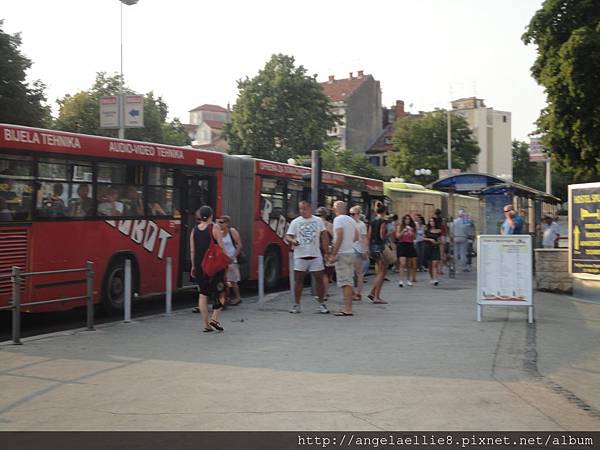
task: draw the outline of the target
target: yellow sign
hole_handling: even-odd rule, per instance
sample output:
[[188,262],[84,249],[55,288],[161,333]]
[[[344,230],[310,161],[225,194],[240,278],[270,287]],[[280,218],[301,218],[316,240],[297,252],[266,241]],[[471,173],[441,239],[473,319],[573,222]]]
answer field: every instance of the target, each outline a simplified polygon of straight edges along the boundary
[[577,250],[579,250],[580,246],[580,236],[581,230],[580,232],[579,226],[575,226],[573,230],[574,245],[574,249]]
[[580,211],[580,216],[581,220],[585,220],[588,218],[594,218],[600,220],[600,209],[597,209],[596,212],[591,212],[586,209],[582,208]]

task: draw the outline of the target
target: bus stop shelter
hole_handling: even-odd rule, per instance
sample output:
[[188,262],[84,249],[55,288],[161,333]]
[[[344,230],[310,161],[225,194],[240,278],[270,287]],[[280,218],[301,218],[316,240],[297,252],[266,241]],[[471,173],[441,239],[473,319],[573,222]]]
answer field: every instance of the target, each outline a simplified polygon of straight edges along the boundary
[[481,234],[499,234],[500,226],[504,220],[503,207],[507,204],[512,204],[518,212],[522,215],[525,222],[525,230],[534,236],[536,232],[536,225],[541,223],[543,214],[550,214],[555,215],[560,199],[554,196],[527,186],[490,175],[473,172],[468,172],[440,179],[432,183],[429,187],[440,191],[479,197],[482,201],[482,212],[483,222],[482,229],[477,232]]

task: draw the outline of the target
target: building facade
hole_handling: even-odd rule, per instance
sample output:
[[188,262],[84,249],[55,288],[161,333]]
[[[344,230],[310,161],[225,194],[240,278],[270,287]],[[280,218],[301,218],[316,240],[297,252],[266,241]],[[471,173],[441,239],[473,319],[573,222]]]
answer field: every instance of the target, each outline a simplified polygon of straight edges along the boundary
[[511,125],[511,112],[498,111],[484,105],[484,100],[473,97],[455,100],[451,102],[453,113],[462,115],[467,121],[475,139],[481,150],[476,163],[472,166],[470,170],[512,181],[512,148]]
[[383,128],[382,123],[382,110],[380,81],[375,80],[372,75],[365,75],[362,71],[358,71],[356,75],[350,73],[349,78],[336,80],[334,76],[330,76],[327,82],[320,83],[324,92],[329,97],[332,112],[340,116],[339,123],[329,131],[329,136],[337,138],[342,149],[347,149],[357,153],[365,153],[381,134]]
[[214,150],[223,152],[227,152],[228,148],[227,143],[222,137],[222,133],[226,123],[230,122],[231,116],[231,112],[227,109],[217,105],[204,104],[189,111],[190,117],[190,123],[185,125],[193,147]]

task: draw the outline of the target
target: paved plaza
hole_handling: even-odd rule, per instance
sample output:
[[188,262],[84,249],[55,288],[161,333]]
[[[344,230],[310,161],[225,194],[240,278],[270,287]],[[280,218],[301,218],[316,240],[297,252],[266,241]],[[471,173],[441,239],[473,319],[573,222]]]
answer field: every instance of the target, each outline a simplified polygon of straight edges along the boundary
[[[23,346],[0,344],[0,430],[488,430],[600,430],[600,305],[553,294],[536,293],[536,325],[527,325],[526,309],[485,308],[483,323],[475,321],[475,275],[459,274],[456,279],[444,279],[439,288],[431,287],[422,273],[415,287],[401,289],[396,286],[396,274],[391,274],[381,296],[391,302],[387,305],[374,305],[365,300],[354,304],[355,317],[336,317],[316,313],[316,304],[305,289],[302,314],[289,314],[290,293],[272,294],[263,311],[252,298],[223,312],[224,333],[203,334],[199,316],[182,310],[169,317],[158,315],[127,324],[115,323],[100,326],[93,332],[79,330],[26,339]],[[334,288],[329,304],[332,311],[341,305],[341,293]]]

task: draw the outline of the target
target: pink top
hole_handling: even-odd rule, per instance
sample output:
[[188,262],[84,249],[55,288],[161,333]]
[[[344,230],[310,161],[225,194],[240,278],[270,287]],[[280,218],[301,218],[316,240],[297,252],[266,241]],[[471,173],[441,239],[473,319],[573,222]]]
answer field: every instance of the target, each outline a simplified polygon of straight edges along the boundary
[[402,243],[413,243],[413,242],[415,238],[415,231],[410,227],[407,228],[409,229],[405,229],[401,230],[400,235],[399,241]]

